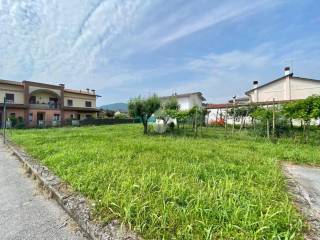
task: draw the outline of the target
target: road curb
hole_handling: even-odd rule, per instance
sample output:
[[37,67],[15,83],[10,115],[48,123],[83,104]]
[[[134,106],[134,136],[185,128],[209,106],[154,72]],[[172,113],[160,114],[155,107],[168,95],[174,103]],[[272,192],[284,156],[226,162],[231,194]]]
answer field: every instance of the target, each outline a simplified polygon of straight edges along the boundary
[[106,225],[104,225],[92,219],[90,214],[91,210],[90,206],[92,206],[87,199],[80,194],[73,191],[47,168],[31,157],[24,151],[9,140],[7,140],[6,145],[11,149],[13,153],[20,161],[31,175],[42,185],[65,211],[79,226],[85,234],[87,234],[92,240],[105,240],[122,239],[131,240],[142,239],[134,233],[130,231],[124,226],[117,221],[112,221]]

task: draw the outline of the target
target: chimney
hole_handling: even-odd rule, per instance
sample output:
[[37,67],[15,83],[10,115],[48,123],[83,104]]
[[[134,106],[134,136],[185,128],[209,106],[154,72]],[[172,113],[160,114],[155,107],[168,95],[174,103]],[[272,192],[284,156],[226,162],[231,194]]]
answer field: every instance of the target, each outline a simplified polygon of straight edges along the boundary
[[258,86],[258,81],[253,81],[253,94],[251,96],[251,101],[253,102],[257,102],[259,101],[258,96],[258,88],[257,90]]
[[290,66],[289,68],[288,66],[284,68],[284,75],[286,76],[290,74],[291,73],[290,70]]
[[95,94],[95,90],[93,89],[91,90],[92,94],[96,95]]
[[236,99],[236,95],[234,95],[233,98],[233,100],[232,100],[235,105]]
[[90,91],[90,89],[88,88],[86,88],[87,93],[91,92]]

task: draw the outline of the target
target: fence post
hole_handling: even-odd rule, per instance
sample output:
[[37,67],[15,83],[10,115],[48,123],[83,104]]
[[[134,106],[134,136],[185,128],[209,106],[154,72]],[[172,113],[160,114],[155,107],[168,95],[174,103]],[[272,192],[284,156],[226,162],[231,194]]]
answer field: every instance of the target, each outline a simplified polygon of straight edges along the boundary
[[197,106],[196,108],[195,111],[196,109],[195,118],[195,133],[197,137]]
[[235,105],[236,95],[234,95],[233,98],[233,123],[232,130],[232,134],[234,134],[235,124]]
[[269,118],[267,118],[267,137],[269,140],[270,136],[270,129]]
[[6,137],[6,106],[7,102],[6,101],[6,97],[4,97],[3,110],[3,142],[5,145],[6,139],[5,141]]
[[275,135],[275,100],[273,97],[273,117],[272,122],[273,120],[272,125],[272,136],[274,139]]
[[225,120],[225,132],[227,132],[227,127],[228,113],[228,106],[226,107]]

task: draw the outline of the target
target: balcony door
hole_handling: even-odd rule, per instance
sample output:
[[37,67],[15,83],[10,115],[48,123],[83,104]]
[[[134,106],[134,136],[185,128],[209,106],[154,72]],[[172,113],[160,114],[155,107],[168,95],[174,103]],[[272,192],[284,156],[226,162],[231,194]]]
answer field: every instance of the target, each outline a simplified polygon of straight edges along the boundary
[[43,112],[37,112],[37,124],[40,125],[44,125],[45,123],[45,113]]
[[50,97],[49,100],[49,105],[51,108],[55,108],[55,110],[58,106],[58,98],[54,97]]

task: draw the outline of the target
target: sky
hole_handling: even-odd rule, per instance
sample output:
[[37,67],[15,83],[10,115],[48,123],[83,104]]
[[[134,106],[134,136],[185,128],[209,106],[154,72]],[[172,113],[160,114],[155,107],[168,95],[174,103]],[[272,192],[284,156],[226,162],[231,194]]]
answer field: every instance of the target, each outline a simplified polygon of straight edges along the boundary
[[250,89],[254,80],[264,83],[284,75],[283,68],[290,65],[296,76],[320,79],[320,1],[316,0],[224,0],[78,0],[0,0],[0,79],[21,81],[26,80],[55,84],[64,83],[68,89],[94,89],[102,97],[98,99],[98,105],[120,102],[126,102],[131,98],[138,96],[146,97],[156,92],[159,96],[201,91],[209,103],[222,103],[234,95],[242,97],[245,91]]

